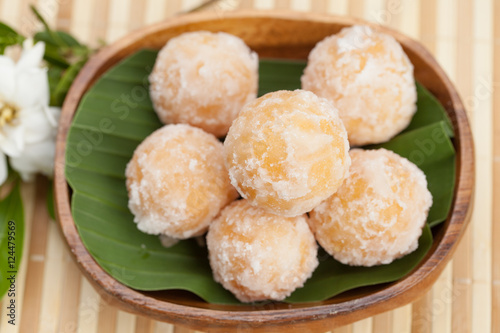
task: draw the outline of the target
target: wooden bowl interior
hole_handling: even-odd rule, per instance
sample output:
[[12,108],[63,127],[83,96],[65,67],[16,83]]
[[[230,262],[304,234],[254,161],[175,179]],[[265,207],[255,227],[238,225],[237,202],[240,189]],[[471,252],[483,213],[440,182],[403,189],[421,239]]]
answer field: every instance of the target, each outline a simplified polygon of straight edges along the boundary
[[[405,278],[394,283],[352,290],[322,302],[300,304],[270,303],[256,307],[251,305],[235,306],[225,306],[206,303],[191,293],[180,291],[166,291],[148,292],[136,291],[119,284],[106,274],[93,260],[79,239],[70,213],[68,186],[64,178],[64,147],[68,129],[80,99],[100,75],[131,53],[144,48],[160,49],[169,39],[184,32],[202,30],[227,32],[240,37],[261,57],[305,59],[317,42],[347,26],[367,22],[345,18],[308,14],[242,12],[233,14],[187,16],[142,29],[104,49],[88,63],[75,82],[64,105],[56,159],[56,205],[63,232],[82,269],[104,297],[130,311],[146,314],[159,319],[184,324],[188,323],[182,318],[171,314],[169,304],[175,304],[208,311],[200,313],[209,317],[215,313],[211,310],[237,312],[251,316],[251,312],[260,313],[268,309],[271,314],[277,310],[286,310],[286,314],[298,321],[313,318],[307,313],[295,316],[294,311],[309,309],[315,313],[339,311],[339,324],[345,324],[364,317],[400,306],[412,301],[431,286],[449,259],[462,233],[468,219],[472,177],[472,165],[462,166],[463,160],[472,156],[472,143],[464,110],[457,93],[432,56],[418,43],[390,29],[379,27],[374,28],[393,35],[401,44],[415,67],[415,77],[435,95],[446,109],[454,125],[455,133],[454,145],[457,150],[457,183],[454,206],[446,222],[433,230],[435,239],[434,245],[426,258],[414,272]],[[206,320],[202,319],[189,324],[194,327],[207,327]],[[457,202],[459,189],[466,187],[463,201]],[[355,305],[354,300],[364,299],[364,304]],[[355,312],[363,309],[363,313]],[[458,202],[463,206],[457,207]]]

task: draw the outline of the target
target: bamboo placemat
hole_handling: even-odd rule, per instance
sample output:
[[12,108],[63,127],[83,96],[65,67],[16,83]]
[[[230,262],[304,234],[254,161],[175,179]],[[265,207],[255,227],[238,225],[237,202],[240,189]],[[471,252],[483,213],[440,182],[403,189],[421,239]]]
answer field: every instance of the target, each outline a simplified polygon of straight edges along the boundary
[[[322,12],[359,17],[395,28],[420,41],[434,54],[458,88],[468,111],[475,139],[476,155],[476,193],[475,208],[471,223],[452,261],[432,289],[415,303],[335,330],[334,333],[409,332],[500,332],[500,242],[492,242],[500,237],[500,225],[494,223],[500,216],[500,117],[494,110],[500,110],[500,94],[497,90],[500,77],[500,1],[495,0],[223,0],[217,6],[205,10],[234,10],[240,8],[274,9],[274,8]],[[23,185],[22,192],[25,204],[26,224],[25,253],[19,273],[17,287],[17,301],[18,309],[15,326],[7,324],[5,300],[0,309],[0,332],[35,332],[124,333],[163,332],[193,332],[189,330],[120,311],[104,303],[79,271],[64,244],[56,223],[49,219],[44,203],[47,182],[40,178],[34,183]],[[29,4],[34,3],[53,26],[70,31],[83,41],[96,44],[99,39],[112,42],[133,29],[165,19],[200,5],[200,0],[0,0],[0,18],[26,34],[37,28],[37,23],[29,11]]]

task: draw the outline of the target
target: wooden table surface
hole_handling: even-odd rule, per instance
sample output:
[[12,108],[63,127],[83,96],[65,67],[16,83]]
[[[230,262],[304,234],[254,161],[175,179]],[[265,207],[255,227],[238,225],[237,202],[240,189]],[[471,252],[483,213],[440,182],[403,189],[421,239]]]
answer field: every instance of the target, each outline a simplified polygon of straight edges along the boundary
[[[500,138],[500,115],[492,110],[500,108],[500,93],[497,89],[500,81],[500,0],[231,0],[223,0],[215,7],[206,10],[234,10],[239,8],[280,9],[323,12],[359,17],[395,28],[420,41],[433,53],[456,85],[468,110],[476,146],[476,193],[475,208],[470,226],[453,259],[433,288],[418,301],[404,307],[334,330],[335,333],[408,332],[500,332],[500,241],[492,241],[500,236]],[[103,302],[74,264],[59,232],[57,224],[48,217],[45,204],[47,182],[40,178],[36,182],[23,185],[27,230],[23,260],[18,278],[18,309],[16,326],[8,325],[5,300],[0,309],[0,332],[47,332],[116,333],[171,332],[188,332],[192,331],[117,310]],[[35,4],[52,26],[68,30],[83,41],[96,45],[99,39],[112,42],[139,27],[163,20],[199,5],[200,0],[0,0],[0,18],[27,35],[39,26],[29,10],[29,3]]]

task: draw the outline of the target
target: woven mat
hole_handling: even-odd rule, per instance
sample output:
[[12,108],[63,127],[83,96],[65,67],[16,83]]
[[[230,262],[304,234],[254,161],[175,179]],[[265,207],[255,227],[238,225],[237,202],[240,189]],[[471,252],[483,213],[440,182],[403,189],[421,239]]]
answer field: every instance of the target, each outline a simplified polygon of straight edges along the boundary
[[[420,41],[433,53],[457,86],[467,107],[475,138],[477,175],[475,209],[471,224],[454,257],[433,288],[417,302],[335,330],[334,333],[409,332],[500,332],[500,240],[493,244],[495,236],[500,237],[500,220],[495,227],[493,222],[500,219],[500,204],[493,204],[500,196],[500,115],[493,112],[495,108],[500,111],[500,93],[496,92],[500,78],[500,1],[493,0],[275,0],[222,0],[217,10],[233,10],[238,8],[281,9],[322,12],[359,17],[390,26]],[[60,332],[103,333],[193,332],[189,330],[120,311],[104,303],[78,270],[62,240],[57,224],[47,216],[44,199],[47,182],[40,178],[35,182],[22,187],[27,219],[27,229],[25,253],[18,278],[18,309],[16,326],[7,324],[6,301],[0,306],[0,333]],[[38,27],[27,6],[33,2],[53,26],[68,30],[84,41],[96,44],[99,39],[112,42],[132,30],[170,17],[199,5],[199,0],[0,0],[0,18],[26,34]]]

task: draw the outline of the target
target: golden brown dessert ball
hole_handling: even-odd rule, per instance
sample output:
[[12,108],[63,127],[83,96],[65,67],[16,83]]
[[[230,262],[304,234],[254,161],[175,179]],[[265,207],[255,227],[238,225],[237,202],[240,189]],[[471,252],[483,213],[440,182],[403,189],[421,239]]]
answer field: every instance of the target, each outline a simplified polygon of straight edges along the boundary
[[317,244],[306,220],[308,216],[304,215],[291,218],[273,215],[259,208],[251,206],[247,200],[238,200],[227,206],[210,226],[207,236],[210,264],[212,268],[214,279],[235,295],[241,302],[250,302],[262,300],[282,300],[304,284],[318,265],[317,254]]
[[177,125],[167,125],[154,132],[143,141],[136,149],[126,169],[126,181],[129,198],[129,208],[134,215],[134,220],[141,231],[151,234],[163,234],[174,238],[183,239],[199,235],[205,232],[209,224],[222,208],[237,197],[237,191],[231,186],[223,158],[223,146],[213,135],[209,134],[198,128],[183,124]]
[[400,45],[393,37],[383,33],[375,31],[366,26],[354,26],[340,30],[338,34],[327,37],[316,45],[309,55],[307,66],[301,79],[303,89],[311,91],[332,101],[337,108],[346,128],[351,146],[357,146],[387,141],[407,127],[416,111],[416,87],[413,75],[413,66]]
[[389,263],[415,250],[432,203],[432,197],[428,189],[425,175],[418,167],[406,159],[386,149],[370,150],[352,149],[350,153],[352,162],[349,175],[337,192],[314,209],[310,214],[310,224],[320,245],[337,260],[345,264],[360,266],[370,266]]
[[297,90],[295,91],[281,91],[269,93],[246,105],[231,127],[224,144],[226,162],[232,183],[244,198],[248,199],[251,204],[263,208],[269,212],[285,216],[297,216],[309,211],[336,191],[347,174],[350,162],[348,152],[349,148],[346,132],[334,106],[330,102],[307,91]]
[[256,98],[258,82],[258,56],[238,37],[222,32],[215,33],[203,31],[182,34],[170,40],[159,53],[153,70],[150,76],[150,95],[156,112],[163,123],[187,123],[201,128],[218,137],[224,136],[244,104]]

